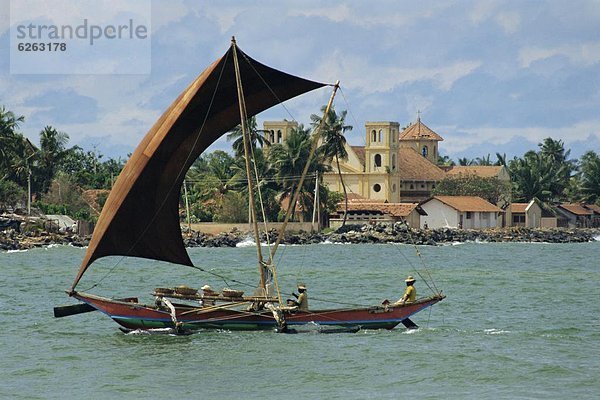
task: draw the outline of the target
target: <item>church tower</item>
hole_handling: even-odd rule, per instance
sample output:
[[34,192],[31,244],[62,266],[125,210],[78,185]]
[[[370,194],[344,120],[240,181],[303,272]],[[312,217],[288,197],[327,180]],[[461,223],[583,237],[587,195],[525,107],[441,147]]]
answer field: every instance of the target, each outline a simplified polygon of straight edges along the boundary
[[399,201],[398,155],[399,141],[399,123],[387,121],[385,122],[365,122],[366,135],[365,158],[365,174],[367,178],[363,184],[363,193],[368,193],[367,198],[395,202]]
[[437,165],[439,153],[438,148],[438,143],[444,139],[420,121],[420,115],[419,115],[416,122],[405,129],[400,135],[400,147],[411,147],[420,154],[432,163]]
[[298,123],[295,121],[280,120],[282,121],[264,121],[263,128],[266,132],[266,136],[271,144],[282,144],[289,135],[292,130],[298,128]]

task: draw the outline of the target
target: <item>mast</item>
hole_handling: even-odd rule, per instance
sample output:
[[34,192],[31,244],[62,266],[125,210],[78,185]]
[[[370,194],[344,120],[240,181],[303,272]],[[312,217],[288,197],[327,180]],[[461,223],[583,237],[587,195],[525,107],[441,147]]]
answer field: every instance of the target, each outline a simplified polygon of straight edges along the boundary
[[234,36],[231,41],[232,45],[233,59],[235,71],[239,106],[243,141],[246,171],[249,194],[249,198],[250,216],[252,220],[255,240],[257,250],[258,266],[260,277],[259,287],[266,296],[266,286],[265,269],[263,263],[263,259],[258,226],[256,215],[256,210],[254,196],[254,187],[250,165],[250,143],[247,125],[247,121],[246,110],[240,72],[239,63],[237,55],[237,46]]
[[303,171],[292,200],[289,204],[283,223],[278,233],[277,239],[271,250],[268,262],[271,266],[275,254],[284,234],[294,205],[297,201],[311,161],[317,149],[320,134],[330,110],[339,85],[339,80],[337,80],[327,105],[320,123],[313,135],[313,140],[308,158]]

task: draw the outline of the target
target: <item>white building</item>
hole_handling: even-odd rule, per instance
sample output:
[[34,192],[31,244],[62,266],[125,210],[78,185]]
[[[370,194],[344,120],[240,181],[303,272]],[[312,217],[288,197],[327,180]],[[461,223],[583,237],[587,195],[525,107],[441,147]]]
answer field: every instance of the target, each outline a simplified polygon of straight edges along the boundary
[[427,227],[431,229],[448,227],[449,228],[480,229],[478,228],[494,228],[498,226],[499,216],[502,212],[500,208],[479,197],[473,196],[434,196],[420,204],[422,209],[427,213],[427,216],[421,218],[421,225],[422,229],[427,223]]

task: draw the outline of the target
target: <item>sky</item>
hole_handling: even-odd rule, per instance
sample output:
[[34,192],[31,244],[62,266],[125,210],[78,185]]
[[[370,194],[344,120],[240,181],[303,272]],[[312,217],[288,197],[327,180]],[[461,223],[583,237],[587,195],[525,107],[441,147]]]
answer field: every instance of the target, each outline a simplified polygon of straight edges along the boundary
[[[600,154],[600,0],[515,1],[380,1],[289,1],[215,1],[151,0],[149,37],[151,45],[148,73],[134,74],[105,73],[23,74],[11,73],[10,0],[0,0],[0,106],[26,117],[19,130],[37,144],[40,131],[48,124],[70,135],[69,146],[76,145],[115,158],[127,156],[181,91],[215,60],[225,53],[234,35],[241,50],[263,63],[293,74],[321,82],[341,82],[342,91],[335,100],[336,111],[347,110],[346,122],[355,128],[346,137],[352,145],[365,145],[365,121],[396,121],[403,127],[416,120],[419,111],[421,120],[445,139],[440,145],[440,153],[453,159],[481,157],[498,153],[519,157],[548,137],[563,141],[575,159],[590,149]],[[257,116],[260,125],[264,120],[293,119],[306,124],[327,100],[331,89],[324,88],[272,108]],[[104,16],[97,10],[75,10],[72,14],[98,19]],[[35,9],[51,22],[57,13],[49,7]],[[210,148],[230,150],[231,146],[224,138]],[[116,59],[125,57],[117,51],[109,55]]]

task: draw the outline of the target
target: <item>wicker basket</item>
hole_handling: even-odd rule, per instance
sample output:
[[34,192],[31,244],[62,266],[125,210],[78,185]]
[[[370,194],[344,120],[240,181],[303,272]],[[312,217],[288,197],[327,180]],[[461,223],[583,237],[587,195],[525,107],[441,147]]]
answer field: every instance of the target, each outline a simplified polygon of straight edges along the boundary
[[179,286],[175,288],[175,293],[183,295],[196,295],[198,291],[195,289],[185,286]]
[[222,295],[225,297],[238,298],[243,296],[244,292],[245,291],[236,290],[225,288],[224,290],[223,288]]
[[174,290],[170,288],[155,288],[154,291],[155,294],[162,295],[170,295],[174,293]]

